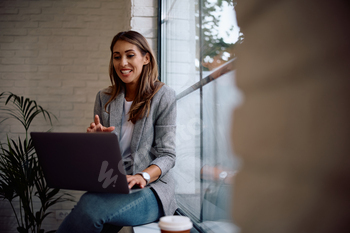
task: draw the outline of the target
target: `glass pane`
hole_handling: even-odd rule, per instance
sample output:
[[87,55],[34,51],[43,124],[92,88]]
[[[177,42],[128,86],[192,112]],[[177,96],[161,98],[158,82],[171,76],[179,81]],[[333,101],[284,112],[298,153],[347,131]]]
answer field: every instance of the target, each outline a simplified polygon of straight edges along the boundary
[[180,208],[206,231],[215,232],[233,232],[237,230],[234,225],[230,223],[231,192],[234,172],[239,163],[231,152],[229,131],[233,108],[241,102],[241,95],[234,83],[235,48],[242,42],[243,37],[238,28],[234,9],[235,3],[229,0],[163,0],[162,4],[161,45],[162,58],[161,65],[161,78],[166,84],[175,89],[178,98],[177,105],[178,110],[177,119],[177,162],[173,172],[177,184],[176,193],[178,203]]
[[235,86],[234,79],[235,74],[233,70],[235,57],[234,51],[236,46],[242,42],[242,37],[236,22],[234,7],[234,2],[227,0],[228,1],[201,0],[201,30],[200,39],[202,58],[201,56],[202,74],[203,79],[208,76],[215,80],[202,87],[203,105],[203,129],[202,134],[204,143],[203,148],[201,176],[202,180],[202,193],[203,197],[202,201],[201,218],[203,228],[208,228],[213,232],[234,232],[236,228],[230,223],[232,219],[230,215],[232,195],[232,189],[234,173],[239,163],[235,158],[232,152],[230,144],[230,134],[229,132],[232,113],[233,108],[239,104],[241,100],[241,94]]
[[234,59],[235,55],[234,51],[236,46],[242,42],[243,37],[237,24],[234,7],[236,4],[231,0],[201,0],[201,36],[200,34],[201,42],[201,48],[202,55],[201,64],[203,67],[203,71],[211,71],[223,65],[230,60]]
[[203,196],[201,213],[202,219],[202,226],[213,228],[209,225],[214,222],[222,227],[222,223],[227,223],[224,229],[211,230],[215,232],[232,232],[235,227],[233,224],[229,224],[232,219],[230,215],[232,195],[232,189],[234,174],[240,162],[233,155],[230,144],[230,131],[229,133],[231,119],[232,109],[240,103],[241,99],[241,94],[238,89],[234,88],[234,78],[235,72],[231,71],[221,76],[217,79],[203,87],[203,142],[203,153],[201,175]]
[[200,101],[199,90],[197,90],[177,101],[177,135],[176,148],[177,156],[176,165],[173,173],[176,180],[176,196],[178,204],[182,210],[199,220],[201,209],[201,204],[200,195],[201,191],[200,174],[201,163],[200,154],[200,138],[201,134],[200,121],[200,112],[199,103]]
[[[198,63],[196,68],[196,54],[199,50],[196,43],[196,36],[195,11],[196,1],[179,0],[162,1],[161,29],[162,27],[161,44],[161,55],[162,59],[161,66],[161,80],[175,90],[177,94],[181,93],[199,80]],[[200,92],[197,90],[177,101],[177,160],[173,173],[177,184],[176,189],[177,201],[182,210],[191,215],[199,221],[201,208],[200,194],[201,190],[200,185],[200,135],[201,131],[200,126]]]
[[174,89],[178,94],[199,80],[199,75],[195,65],[195,56],[197,51],[195,37],[195,17],[194,13],[195,1],[191,0],[170,0],[166,1],[162,1],[162,11],[161,26],[162,30],[161,40],[162,50],[161,55],[162,59],[161,66],[161,80]]

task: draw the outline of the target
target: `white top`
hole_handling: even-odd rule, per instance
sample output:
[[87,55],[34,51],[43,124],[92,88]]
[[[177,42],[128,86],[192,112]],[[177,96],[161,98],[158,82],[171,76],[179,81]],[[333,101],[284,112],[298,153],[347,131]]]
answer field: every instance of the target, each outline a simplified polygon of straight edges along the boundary
[[125,158],[129,157],[131,155],[131,151],[130,146],[133,132],[134,128],[134,124],[130,121],[128,121],[129,117],[129,111],[131,107],[132,103],[132,101],[128,101],[124,100],[124,107],[123,111],[122,122],[121,133],[119,143],[120,141],[120,146],[122,157]]

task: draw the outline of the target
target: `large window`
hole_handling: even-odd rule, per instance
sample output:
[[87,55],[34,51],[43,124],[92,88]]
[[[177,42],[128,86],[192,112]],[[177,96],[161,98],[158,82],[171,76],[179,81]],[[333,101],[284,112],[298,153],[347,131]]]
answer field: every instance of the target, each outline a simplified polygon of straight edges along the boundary
[[233,232],[238,229],[231,223],[232,219],[230,215],[234,173],[239,165],[238,159],[233,155],[231,146],[229,133],[232,111],[240,102],[242,98],[234,83],[235,49],[242,41],[242,36],[236,23],[235,10],[234,12],[235,3],[229,0],[216,1],[212,0],[164,0],[159,2],[161,7],[160,22],[160,50],[161,80],[176,90],[178,111],[177,126],[177,163],[173,171],[177,184],[176,194],[180,212],[190,217],[199,230],[211,232]]

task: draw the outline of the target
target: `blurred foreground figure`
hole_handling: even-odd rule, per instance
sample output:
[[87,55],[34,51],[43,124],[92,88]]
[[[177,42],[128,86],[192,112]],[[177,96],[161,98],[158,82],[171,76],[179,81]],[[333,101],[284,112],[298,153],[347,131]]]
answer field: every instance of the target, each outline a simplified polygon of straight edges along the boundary
[[238,23],[244,35],[244,41],[237,52],[237,84],[245,96],[243,105],[234,112],[232,134],[232,141],[235,152],[243,158],[243,165],[234,182],[233,220],[241,228],[243,233],[257,232],[280,233],[313,232],[350,232],[350,142],[350,110],[349,106],[350,94],[350,4],[346,1],[316,1],[288,0],[282,1],[240,0],[236,7]]

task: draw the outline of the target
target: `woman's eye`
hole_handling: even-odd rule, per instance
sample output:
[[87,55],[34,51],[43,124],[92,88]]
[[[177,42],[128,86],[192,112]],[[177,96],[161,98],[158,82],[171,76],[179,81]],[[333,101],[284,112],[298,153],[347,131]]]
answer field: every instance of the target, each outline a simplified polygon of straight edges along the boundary
[[117,56],[113,58],[116,60],[121,59],[119,58],[121,57]]
[[132,54],[127,56],[129,58],[131,58],[135,55]]

